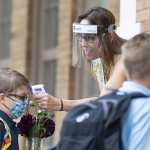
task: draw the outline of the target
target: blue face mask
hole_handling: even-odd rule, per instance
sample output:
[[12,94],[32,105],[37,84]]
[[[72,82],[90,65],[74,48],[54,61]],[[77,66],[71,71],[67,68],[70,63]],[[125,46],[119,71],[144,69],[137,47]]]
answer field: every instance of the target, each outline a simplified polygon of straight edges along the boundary
[[27,108],[27,106],[28,106],[26,101],[23,101],[19,99],[15,102],[15,106],[14,107],[10,109],[11,114],[13,119],[16,119],[20,117],[26,112]]

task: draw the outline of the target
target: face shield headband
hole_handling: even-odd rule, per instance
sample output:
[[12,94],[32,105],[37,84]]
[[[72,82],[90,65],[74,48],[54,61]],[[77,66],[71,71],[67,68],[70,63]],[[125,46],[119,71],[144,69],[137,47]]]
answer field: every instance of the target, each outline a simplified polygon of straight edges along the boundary
[[[93,49],[88,47],[90,45],[94,45],[92,46],[96,48],[94,49],[98,49],[99,48],[99,44],[98,44],[99,42],[98,33],[103,33],[104,31],[104,27],[100,27],[99,25],[89,25],[74,23],[73,26],[73,37],[72,54],[72,65],[74,66],[78,66],[80,67],[82,63],[83,54],[82,47],[87,47],[87,52],[88,50],[92,50]],[[107,32],[113,32],[114,30],[114,25],[110,25],[107,30]],[[96,42],[97,39],[97,44]]]

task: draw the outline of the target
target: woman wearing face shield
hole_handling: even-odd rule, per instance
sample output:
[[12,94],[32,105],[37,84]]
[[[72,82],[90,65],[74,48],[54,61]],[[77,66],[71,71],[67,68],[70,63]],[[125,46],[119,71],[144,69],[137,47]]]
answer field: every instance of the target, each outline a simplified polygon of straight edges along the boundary
[[[124,80],[126,80],[126,78],[122,64],[119,59],[121,51],[120,49],[125,40],[119,37],[115,32],[115,18],[113,14],[108,10],[104,8],[100,7],[96,7],[89,10],[83,14],[77,17],[77,21],[73,25],[73,65],[76,66],[81,65],[81,59],[83,58],[89,65],[93,74],[96,78],[98,82],[100,89],[100,96],[108,92],[110,88],[113,89],[119,88]],[[73,107],[77,105],[94,99],[93,97],[89,98],[82,99],[76,100],[67,100],[63,99],[63,100],[48,94],[41,94],[35,96],[35,100],[39,103],[40,107],[50,110],[59,111],[68,111]]]

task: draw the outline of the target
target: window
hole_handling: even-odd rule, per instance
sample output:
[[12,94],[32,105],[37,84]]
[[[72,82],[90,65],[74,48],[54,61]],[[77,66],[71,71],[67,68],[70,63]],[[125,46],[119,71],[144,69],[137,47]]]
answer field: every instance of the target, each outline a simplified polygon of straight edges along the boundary
[[0,65],[1,67],[8,66],[10,49],[10,34],[11,18],[11,1],[9,0],[1,0],[0,3]]
[[83,67],[79,69],[77,69],[76,74],[75,92],[75,98],[80,98],[91,97],[96,96],[100,94],[97,82],[96,81],[91,75],[87,69],[85,69],[86,67],[84,64]]
[[51,60],[46,62],[45,62],[44,67],[44,71],[43,75],[44,73],[43,79],[44,83],[46,86],[48,92],[51,93],[55,93],[55,89],[56,75],[56,60]]
[[32,48],[32,55],[31,70],[32,74],[31,74],[33,82],[38,82],[45,83],[47,87],[49,92],[53,95],[55,95],[55,91],[56,71],[55,71],[57,67],[56,59],[57,45],[58,35],[57,37],[58,31],[58,0],[35,0],[33,4],[34,8],[33,15],[33,21],[34,19],[33,26],[33,40],[31,50]]
[[[57,0],[33,0],[32,3],[31,13],[32,12],[31,16],[31,21],[33,21],[31,25],[32,29],[31,38],[32,36],[31,52],[31,63],[30,67],[31,78],[32,82],[36,84],[38,83],[42,83],[45,85],[46,89],[50,94],[55,95],[56,78],[57,60],[56,51],[57,53],[57,45],[58,35],[57,37],[58,31],[58,7],[59,1]],[[45,139],[44,138],[42,146],[44,150],[49,147],[50,147],[50,145],[52,137],[49,138]]]
[[57,18],[58,14],[58,8],[57,6],[58,0],[45,0],[44,7],[44,14],[45,22],[43,28],[44,26],[44,32],[43,32],[45,36],[44,44],[44,48],[47,49],[51,49],[56,47],[57,45],[57,34],[58,22]]

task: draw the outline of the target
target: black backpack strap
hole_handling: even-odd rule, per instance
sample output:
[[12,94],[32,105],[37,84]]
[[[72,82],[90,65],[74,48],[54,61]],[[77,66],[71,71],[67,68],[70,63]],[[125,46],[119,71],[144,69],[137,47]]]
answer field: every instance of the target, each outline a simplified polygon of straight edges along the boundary
[[[113,92],[109,94],[98,98],[97,100],[102,104],[104,113],[104,119],[108,121],[105,122],[105,127],[109,127],[107,126],[112,123],[112,118],[114,122],[118,120],[122,115],[123,114],[126,112],[130,103],[134,98],[143,97],[147,97],[149,96],[142,94],[144,93],[136,92],[131,93],[123,92],[118,90],[114,90]],[[114,116],[116,117],[113,117]]]
[[[122,148],[121,131],[121,121],[122,117],[128,109],[129,106],[131,101],[135,98],[142,97],[149,97],[141,93],[137,92],[133,93],[125,93],[123,94],[119,92],[121,91],[116,91],[119,93],[114,93],[108,97],[106,98],[110,98],[112,101],[108,101],[111,103],[107,103],[108,111],[105,123],[105,129],[104,134],[105,132],[105,138],[107,142],[105,144],[106,148],[105,148],[106,150],[111,148],[115,150],[121,150]],[[116,105],[113,105],[113,102],[114,100],[116,103]],[[111,96],[113,97],[110,97]],[[107,145],[108,144],[110,145]]]

